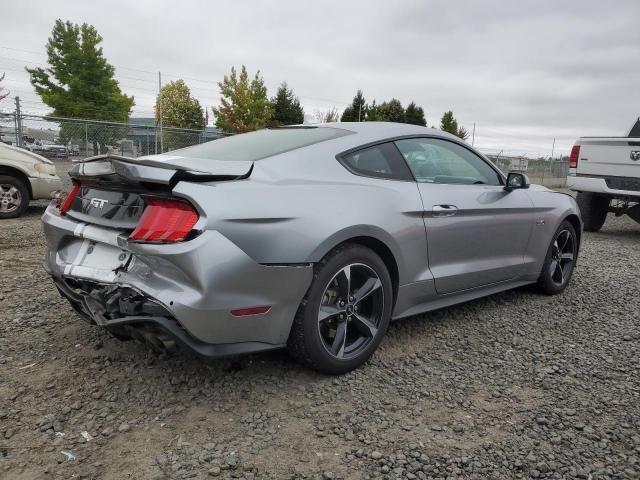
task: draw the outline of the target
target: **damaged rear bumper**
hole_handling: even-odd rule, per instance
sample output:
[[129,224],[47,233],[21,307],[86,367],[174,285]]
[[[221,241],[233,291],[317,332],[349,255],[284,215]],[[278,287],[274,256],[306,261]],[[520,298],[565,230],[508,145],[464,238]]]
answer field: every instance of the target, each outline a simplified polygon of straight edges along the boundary
[[[44,265],[62,295],[68,299],[76,311],[88,321],[107,328],[118,335],[142,339],[158,346],[173,342],[185,345],[201,355],[222,356],[279,348],[286,344],[295,312],[311,282],[313,268],[309,265],[268,266],[257,263],[218,232],[208,230],[190,241],[172,244],[148,244],[129,242],[125,232],[79,222],[59,214],[55,207],[48,207],[42,218],[48,249]],[[267,305],[271,309],[263,314],[237,317],[231,314],[231,310]]]

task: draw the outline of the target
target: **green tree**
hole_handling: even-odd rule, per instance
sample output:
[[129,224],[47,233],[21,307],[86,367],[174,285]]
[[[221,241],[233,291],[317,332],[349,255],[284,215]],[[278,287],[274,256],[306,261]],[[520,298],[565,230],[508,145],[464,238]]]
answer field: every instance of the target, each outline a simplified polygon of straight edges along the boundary
[[280,86],[276,94],[272,99],[271,102],[273,106],[273,116],[272,121],[275,126],[302,124],[304,121],[304,111],[298,99],[294,94],[292,90],[288,88],[287,83],[283,82]]
[[379,108],[381,119],[384,121],[401,123],[405,123],[405,111],[400,101],[394,98],[388,101],[382,103]]
[[[134,103],[134,98],[123,94],[114,76],[116,69],[104,58],[101,46],[102,38],[94,27],[85,23],[81,26],[57,19],[47,44],[47,54],[49,67],[28,69],[33,87],[44,103],[53,109],[51,116],[127,122]],[[87,135],[94,145],[94,151],[105,148],[105,144],[122,137],[125,133],[123,129],[99,127],[95,125],[87,128]],[[74,128],[63,122],[60,137],[65,138],[80,137],[84,140],[85,129]]]
[[199,101],[191,96],[190,90],[182,79],[163,85],[156,100],[155,113],[156,122],[160,123],[162,118],[163,134],[163,148],[169,150],[184,147],[198,142],[199,133],[193,132],[176,131],[166,127],[175,127],[189,129],[200,130],[204,128],[204,113]]
[[[1,101],[7,97],[10,93],[9,91],[4,92],[6,91],[5,90],[1,85],[0,87],[0,101]],[[5,77],[5,73],[3,73],[0,77],[0,82],[2,82],[3,81]]]
[[366,117],[367,112],[367,108],[366,101],[361,90],[358,90],[356,95],[353,99],[352,104],[346,107],[341,117],[341,122],[353,122],[364,121]]
[[255,75],[253,80],[249,81],[249,77],[245,66],[243,64],[239,78],[234,67],[231,68],[231,74],[218,83],[222,96],[220,106],[213,109],[216,119],[216,126],[226,133],[243,133],[266,127],[272,117],[272,106],[267,96],[267,90],[259,71]]
[[446,111],[441,118],[441,122],[440,129],[457,136],[465,141],[468,138],[469,134],[464,127],[459,127],[458,123],[454,116],[452,111]]
[[412,101],[407,107],[405,111],[405,122],[411,124],[426,126],[426,121],[423,108],[418,106]]
[[387,121],[383,111],[380,104],[379,106],[374,99],[372,103],[366,106],[366,121]]

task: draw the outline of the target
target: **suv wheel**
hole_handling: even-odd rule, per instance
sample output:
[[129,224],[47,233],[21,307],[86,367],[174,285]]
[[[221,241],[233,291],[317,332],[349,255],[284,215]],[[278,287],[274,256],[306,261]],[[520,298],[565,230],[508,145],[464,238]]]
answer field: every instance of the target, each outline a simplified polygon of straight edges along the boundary
[[330,374],[339,374],[347,372],[363,364],[377,348],[388,326],[392,312],[393,294],[391,279],[384,262],[370,249],[356,244],[346,244],[330,252],[314,269],[314,279],[296,314],[288,342],[288,350],[296,358],[309,367]]
[[13,218],[18,217],[24,213],[28,207],[30,198],[28,190],[22,181],[14,177],[5,175],[0,175],[0,218]]

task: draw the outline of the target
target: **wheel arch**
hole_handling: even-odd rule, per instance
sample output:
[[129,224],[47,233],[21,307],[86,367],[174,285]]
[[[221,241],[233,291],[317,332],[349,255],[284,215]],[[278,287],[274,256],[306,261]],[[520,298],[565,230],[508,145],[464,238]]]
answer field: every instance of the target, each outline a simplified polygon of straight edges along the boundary
[[572,213],[563,219],[570,222],[574,228],[576,234],[578,246],[578,251],[580,250],[581,242],[582,230],[582,226],[581,221],[577,215]]
[[4,165],[0,165],[0,175],[6,175],[11,176],[16,178],[22,182],[29,193],[30,199],[33,198],[33,194],[31,184],[28,177],[25,173],[20,170],[16,168]]
[[364,232],[360,227],[353,227],[337,233],[326,240],[315,250],[311,257],[311,261],[318,262],[334,249],[346,243],[353,243],[361,245],[368,248],[376,253],[381,259],[389,272],[392,281],[393,295],[393,307],[397,298],[400,281],[399,260],[398,262],[399,255],[395,243],[390,235],[377,227],[367,226]]

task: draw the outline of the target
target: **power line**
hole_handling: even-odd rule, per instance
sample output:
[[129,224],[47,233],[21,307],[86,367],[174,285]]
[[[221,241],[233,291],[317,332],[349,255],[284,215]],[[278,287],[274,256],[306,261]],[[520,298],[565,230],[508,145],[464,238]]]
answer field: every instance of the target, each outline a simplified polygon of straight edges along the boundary
[[[118,70],[129,70],[148,74],[156,78],[157,72],[135,68],[111,64],[116,69],[116,79],[127,79],[136,81],[155,82],[155,80],[149,79],[149,80],[126,76],[118,74]],[[311,102],[315,102],[328,103],[336,105],[347,105],[351,102],[349,101],[302,95],[296,95],[301,99],[305,99]],[[162,71],[163,75],[177,79],[187,80],[209,84],[216,83],[209,80],[191,77],[186,77],[180,74]],[[0,56],[2,58],[23,62],[33,63],[33,64],[49,68],[48,64],[30,60],[7,57]],[[0,49],[4,49],[21,52],[34,54],[42,57],[41,53],[28,50],[12,48],[0,45]],[[206,87],[190,86],[190,90],[195,91],[207,91],[214,95],[219,94],[212,86],[210,91]],[[122,87],[134,89],[137,87],[125,86],[123,83]]]

